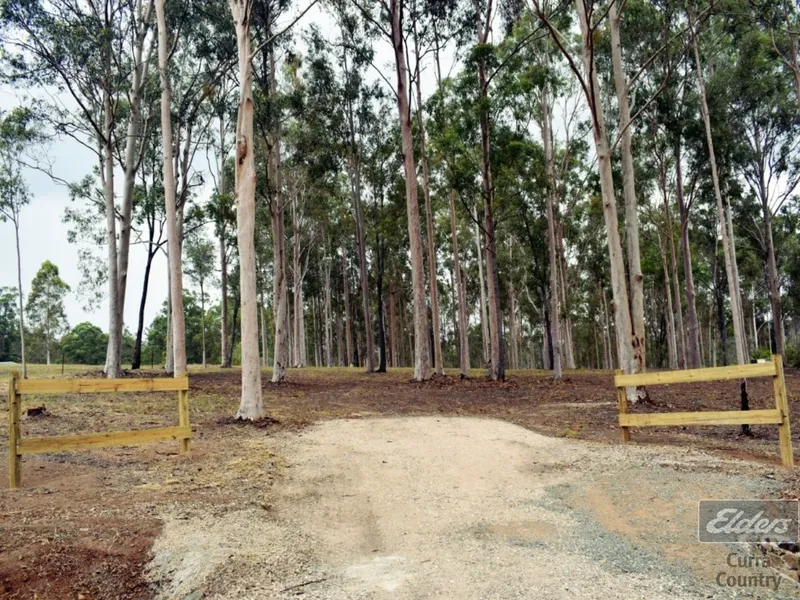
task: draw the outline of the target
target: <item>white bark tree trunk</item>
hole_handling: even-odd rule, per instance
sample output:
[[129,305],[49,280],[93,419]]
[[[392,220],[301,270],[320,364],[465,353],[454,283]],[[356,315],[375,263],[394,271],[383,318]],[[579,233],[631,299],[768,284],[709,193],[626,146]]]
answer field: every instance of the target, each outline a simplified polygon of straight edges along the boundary
[[155,4],[158,27],[158,61],[161,85],[161,116],[164,190],[168,243],[168,265],[169,263],[172,320],[172,341],[175,377],[184,377],[187,373],[185,342],[185,330],[183,304],[181,242],[177,214],[175,176],[173,162],[173,144],[171,124],[171,95],[168,66],[169,55],[168,40],[164,8],[164,0],[155,0]]
[[666,252],[664,246],[661,234],[658,232],[659,247],[662,264],[665,283],[666,299],[665,321],[666,323],[668,354],[669,368],[674,370],[678,368],[678,362],[677,341],[675,329],[675,322],[673,308],[673,303],[669,270],[667,264]]
[[[455,205],[455,190],[451,189],[449,193],[449,204],[451,227],[453,263],[453,269],[455,274],[457,297],[460,358],[460,372],[462,377],[468,377],[470,368],[469,331],[469,322],[466,305],[466,298],[461,271],[458,241]],[[391,311],[394,311],[392,295],[392,304]],[[394,333],[391,338],[394,342]]]
[[[111,82],[106,82],[103,96],[105,120],[104,127],[104,171],[107,247],[108,254],[109,312],[109,341],[106,365],[106,374],[108,378],[118,378],[121,373],[121,333],[122,329],[119,325],[120,314],[118,308],[118,274],[116,224],[116,212],[114,190],[113,126],[114,122],[112,103],[109,86]],[[110,62],[111,58],[107,56],[105,60]]]
[[346,257],[343,250],[342,259],[343,287],[344,313],[345,331],[345,339],[347,366],[354,366],[354,360],[351,313],[349,294],[348,266]]
[[487,367],[490,359],[489,354],[489,339],[486,294],[483,270],[483,255],[482,246],[480,242],[480,229],[478,223],[477,210],[473,214],[475,221],[475,240],[477,256],[480,295],[479,293],[480,303],[480,314],[482,337],[482,346],[483,366]]
[[417,68],[417,74],[415,78],[417,118],[420,149],[420,161],[422,169],[424,198],[425,204],[429,279],[433,336],[434,364],[434,370],[436,374],[443,375],[443,360],[441,338],[441,326],[438,293],[438,277],[432,208],[426,142],[426,136],[422,106],[421,77],[420,63],[421,59],[418,40],[416,19],[414,19],[413,30],[415,53]]
[[[584,72],[589,75],[587,99],[593,119],[593,136],[598,161],[604,214],[607,232],[612,290],[612,302],[617,344],[617,352],[620,368],[627,373],[635,373],[638,367],[633,347],[633,335],[622,248],[618,225],[618,220],[610,154],[605,127],[603,107],[599,94],[600,89],[594,58],[593,42],[583,0],[576,0],[576,4],[583,41],[583,52]],[[628,391],[629,400],[636,401],[636,396],[635,389]]]
[[[632,154],[632,138],[631,134],[628,83],[623,69],[620,39],[620,14],[617,0],[610,2],[609,13],[612,62],[619,113],[619,125],[622,133],[620,146],[623,177],[623,192],[625,200],[625,224],[630,284],[631,318],[631,337],[634,365],[632,365],[633,372],[644,372],[646,368],[646,338],[644,324],[644,293],[639,242],[638,207],[635,186],[635,178]],[[646,392],[642,389],[638,399],[646,398]]]
[[[275,184],[270,204],[273,251],[273,284],[275,329],[272,383],[279,383],[287,380],[287,369],[290,359],[290,325],[288,299],[288,283],[286,275],[286,264],[283,183],[281,148],[281,126],[279,121],[272,135],[272,147],[269,158],[269,168],[272,174],[270,185]],[[275,96],[277,92],[276,62],[273,49],[270,53],[270,95]]]
[[298,211],[299,190],[290,188],[291,192],[292,238],[292,247],[294,318],[294,366],[299,368],[307,366],[306,355],[303,285],[303,270],[301,258],[301,243],[299,209]]
[[548,238],[550,294],[550,337],[554,346],[552,370],[554,379],[562,379],[560,329],[559,292],[558,288],[559,272],[556,237],[556,207],[556,175],[552,143],[550,101],[546,82],[541,91],[541,125],[548,182],[546,206],[546,211],[548,227]]
[[240,264],[241,340],[241,359],[242,377],[241,400],[237,418],[251,420],[261,418],[263,411],[263,404],[259,358],[258,310],[255,250],[255,197],[256,177],[254,160],[252,75],[250,25],[250,13],[251,3],[247,0],[228,0],[236,32],[239,68],[239,100],[236,133],[235,193],[237,212],[237,236]]
[[[231,367],[228,357],[229,320],[228,315],[228,265],[226,225],[225,216],[220,205],[219,228],[221,299],[220,331],[221,365],[222,369]],[[221,113],[219,119],[219,132],[220,144],[218,160],[219,164],[218,186],[217,193],[220,197],[226,193],[225,182],[225,159],[226,155],[225,142],[225,128],[224,113]]]
[[324,336],[325,363],[328,368],[333,367],[333,341],[332,320],[331,297],[331,278],[332,256],[328,255],[323,260],[323,270],[325,286],[324,295]]
[[391,24],[391,32],[395,58],[397,81],[397,97],[399,117],[401,127],[402,149],[404,164],[412,278],[414,325],[414,379],[418,381],[426,380],[431,377],[430,357],[428,337],[428,324],[424,283],[424,262],[422,250],[416,172],[408,94],[408,72],[405,55],[402,10],[402,0],[390,0],[389,9]]
[[[478,85],[480,113],[482,185],[484,200],[484,225],[488,295],[490,354],[489,377],[493,380],[503,381],[505,377],[505,349],[500,304],[500,296],[496,249],[496,238],[494,212],[494,187],[491,163],[491,126],[488,89],[489,85],[488,67],[486,58],[478,60]],[[486,9],[486,23],[482,22],[480,10],[477,11],[477,38],[480,44],[486,44],[489,36],[492,12],[492,0],[489,0]]]
[[22,369],[22,378],[27,380],[27,364],[25,350],[24,319],[23,291],[22,282],[21,255],[20,247],[19,222],[19,213],[16,208],[12,208],[14,219],[15,237],[17,264],[18,294],[19,310],[20,345]]
[[[733,320],[735,343],[738,364],[745,364],[745,357],[744,338],[741,314],[741,299],[737,292],[737,284],[727,225],[721,192],[714,149],[709,112],[706,98],[705,87],[698,45],[695,32],[693,30],[692,41],[692,47],[699,90],[701,111],[706,133],[706,139],[708,147],[713,186],[716,200],[717,218],[721,233]],[[694,28],[691,12],[688,12],[690,27]]]
[[201,312],[202,340],[202,366],[204,369],[207,368],[206,341],[205,304],[205,299],[204,292],[203,283],[202,280],[200,284],[201,300]]

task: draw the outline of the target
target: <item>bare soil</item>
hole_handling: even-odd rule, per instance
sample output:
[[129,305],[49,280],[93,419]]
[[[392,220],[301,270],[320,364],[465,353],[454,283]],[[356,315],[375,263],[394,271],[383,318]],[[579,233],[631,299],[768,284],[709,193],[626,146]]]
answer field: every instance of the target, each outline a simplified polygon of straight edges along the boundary
[[[478,374],[463,382],[453,375],[422,384],[412,382],[409,369],[368,376],[355,369],[289,371],[292,383],[275,386],[264,382],[264,400],[270,418],[253,425],[230,420],[239,402],[239,371],[191,372],[190,406],[195,438],[190,454],[180,456],[177,443],[24,457],[22,472],[23,490],[8,492],[5,460],[0,471],[0,598],[152,598],[159,584],[146,572],[154,542],[166,523],[214,519],[239,511],[279,514],[296,448],[290,442],[312,424],[337,419],[362,420],[379,417],[464,416],[499,419],[548,436],[618,445],[615,394],[610,373],[574,373],[557,383],[541,372],[512,372],[506,384],[491,383]],[[175,396],[162,394],[124,394],[107,396],[25,397],[23,408],[46,406],[40,415],[23,416],[23,436],[50,435],[160,426],[176,424]],[[654,452],[663,446],[704,450],[722,459],[740,458],[768,471],[779,485],[775,492],[795,498],[800,490],[797,475],[780,470],[776,427],[754,426],[752,436],[742,437],[736,427],[654,428],[633,431],[634,444],[650,446]],[[729,410],[738,408],[739,394],[737,381],[650,388],[652,403],[635,411]],[[772,382],[766,379],[750,381],[750,408],[766,408],[772,406]],[[800,437],[797,400],[800,395],[800,373],[786,373],[796,445]],[[4,418],[0,428],[0,445],[8,445]],[[540,535],[539,525],[526,525],[532,535]],[[501,533],[514,524],[497,525]]]

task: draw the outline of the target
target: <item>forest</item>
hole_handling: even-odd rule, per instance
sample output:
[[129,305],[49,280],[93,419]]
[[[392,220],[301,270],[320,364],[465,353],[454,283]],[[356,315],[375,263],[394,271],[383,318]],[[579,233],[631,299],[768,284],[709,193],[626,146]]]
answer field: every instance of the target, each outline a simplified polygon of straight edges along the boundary
[[[293,367],[356,366],[370,373],[411,365],[415,381],[436,378],[447,368],[484,368],[490,380],[503,380],[508,369],[547,369],[558,379],[573,369],[677,369],[742,364],[780,353],[786,365],[800,366],[800,67],[798,55],[800,13],[792,0],[575,0],[311,0],[307,3],[284,0],[2,0],[1,80],[28,100],[0,114],[0,209],[6,235],[16,234],[19,266],[19,224],[37,210],[25,178],[52,177],[72,199],[62,221],[80,259],[82,280],[71,283],[86,303],[107,306],[107,332],[87,322],[69,330],[57,307],[69,287],[49,260],[30,283],[0,289],[1,360],[100,361],[108,378],[153,363],[181,377],[189,364],[242,365],[240,418],[255,419],[263,413],[261,376],[277,383],[292,379]],[[70,181],[56,175],[45,148],[60,137],[76,140],[95,155],[95,165]],[[151,264],[168,256],[168,299],[148,295]],[[127,278],[131,251],[147,254],[143,281]],[[143,322],[147,302],[164,305],[153,323]],[[123,323],[124,306],[139,305],[139,322]]]

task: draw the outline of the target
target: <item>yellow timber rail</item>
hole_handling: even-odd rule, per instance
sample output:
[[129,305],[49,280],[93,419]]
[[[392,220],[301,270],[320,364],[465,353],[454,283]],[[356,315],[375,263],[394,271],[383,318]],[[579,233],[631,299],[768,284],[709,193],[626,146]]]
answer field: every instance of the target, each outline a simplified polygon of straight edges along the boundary
[[[768,424],[778,425],[781,457],[784,466],[790,467],[794,465],[790,423],[790,415],[782,361],[780,355],[773,355],[771,362],[712,368],[705,368],[677,371],[652,372],[636,374],[616,374],[615,381],[618,397],[619,419],[623,441],[630,441],[630,427],[658,426]],[[653,385],[661,385],[752,378],[773,377],[775,405],[775,409],[740,411],[719,411],[668,413],[629,414],[626,392],[626,388]]]
[[[126,446],[166,440],[180,440],[182,451],[187,451],[192,434],[189,420],[188,399],[188,378],[128,379],[80,379],[24,380],[16,372],[11,374],[8,384],[9,416],[9,489],[19,488],[21,473],[21,456],[26,455],[113,446]],[[179,426],[128,431],[94,433],[62,436],[22,438],[20,432],[21,395],[109,393],[115,392],[178,392]]]

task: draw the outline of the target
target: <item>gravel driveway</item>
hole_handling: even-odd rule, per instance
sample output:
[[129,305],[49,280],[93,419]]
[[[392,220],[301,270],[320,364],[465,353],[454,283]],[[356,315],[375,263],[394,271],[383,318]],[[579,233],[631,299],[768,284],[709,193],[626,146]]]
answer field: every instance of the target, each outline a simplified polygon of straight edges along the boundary
[[[753,498],[777,495],[782,474],[773,467],[719,458],[686,449],[607,445],[546,437],[505,422],[487,419],[422,417],[331,421],[275,437],[276,451],[284,460],[284,477],[249,509],[187,517],[167,513],[163,532],[156,542],[150,571],[164,598],[192,598],[449,599],[645,599],[798,597],[796,584],[773,568],[739,567],[732,550],[745,555],[750,549],[697,543],[696,502],[703,498]],[[719,586],[719,573],[730,575],[765,575],[776,589]]]

